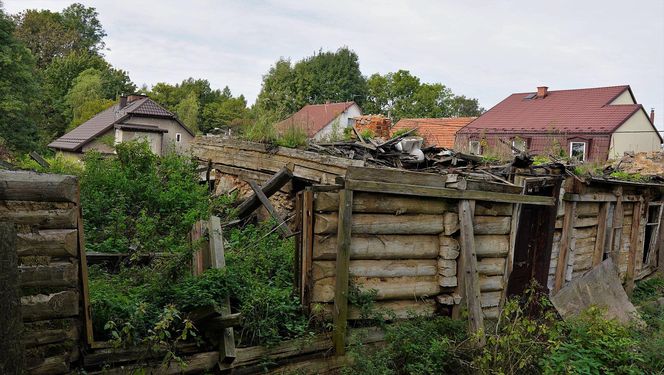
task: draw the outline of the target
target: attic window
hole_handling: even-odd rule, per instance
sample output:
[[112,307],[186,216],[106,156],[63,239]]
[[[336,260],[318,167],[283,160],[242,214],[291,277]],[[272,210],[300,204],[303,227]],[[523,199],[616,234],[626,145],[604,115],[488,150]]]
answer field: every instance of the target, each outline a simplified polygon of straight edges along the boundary
[[571,157],[580,161],[585,161],[586,159],[586,149],[587,143],[585,142],[570,142],[570,155]]
[[176,133],[175,138],[176,143],[180,143],[181,141],[181,133]]

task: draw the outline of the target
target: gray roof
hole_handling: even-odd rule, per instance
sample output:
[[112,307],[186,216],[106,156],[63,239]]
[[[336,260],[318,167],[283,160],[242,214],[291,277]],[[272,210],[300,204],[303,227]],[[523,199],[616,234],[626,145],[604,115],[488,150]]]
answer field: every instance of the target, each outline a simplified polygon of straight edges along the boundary
[[147,97],[145,97],[128,103],[124,108],[120,108],[118,103],[99,113],[89,120],[49,144],[48,147],[69,151],[75,151],[79,149],[84,145],[112,128],[116,123],[120,123],[127,117],[131,115],[137,116],[156,117],[171,118],[179,123],[188,132],[193,136],[194,134],[185,126],[179,121],[175,115]]

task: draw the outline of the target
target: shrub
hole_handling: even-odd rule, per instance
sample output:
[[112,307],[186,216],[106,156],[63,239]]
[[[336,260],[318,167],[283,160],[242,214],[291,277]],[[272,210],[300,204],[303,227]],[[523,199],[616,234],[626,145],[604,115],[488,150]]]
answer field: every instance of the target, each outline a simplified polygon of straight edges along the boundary
[[287,128],[285,132],[277,137],[276,142],[279,145],[284,147],[295,148],[305,146],[307,142],[307,135],[305,131],[299,126],[292,125]]

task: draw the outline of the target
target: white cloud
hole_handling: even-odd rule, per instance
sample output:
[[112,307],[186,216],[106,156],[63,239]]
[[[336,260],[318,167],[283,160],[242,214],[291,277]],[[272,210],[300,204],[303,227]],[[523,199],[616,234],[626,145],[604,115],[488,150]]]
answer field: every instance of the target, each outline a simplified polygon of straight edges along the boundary
[[[321,48],[333,50],[346,45],[358,52],[364,75],[407,69],[424,81],[444,83],[458,93],[479,98],[482,106],[490,107],[512,92],[530,91],[540,84],[550,85],[551,90],[621,84],[631,84],[637,98],[647,109],[655,106],[661,114],[656,118],[660,128],[664,127],[664,3],[660,0],[646,0],[628,4],[623,1],[590,1],[566,0],[554,2],[526,1],[348,1],[186,1],[157,1],[81,0],[85,5],[96,7],[107,32],[108,60],[116,66],[129,71],[136,83],[178,82],[187,77],[208,78],[215,87],[229,86],[235,94],[243,93],[251,103],[260,89],[261,77],[278,57],[302,58]],[[5,0],[5,8],[12,13],[28,8],[63,9],[71,1]]]

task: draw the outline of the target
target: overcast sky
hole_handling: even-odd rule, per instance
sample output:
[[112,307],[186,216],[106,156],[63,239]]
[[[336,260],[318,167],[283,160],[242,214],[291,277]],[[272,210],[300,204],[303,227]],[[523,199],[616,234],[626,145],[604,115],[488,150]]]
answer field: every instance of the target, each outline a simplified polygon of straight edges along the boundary
[[[207,78],[216,89],[228,85],[234,94],[244,94],[251,104],[260,90],[262,76],[280,56],[298,60],[318,50],[333,50],[346,45],[359,55],[362,73],[366,75],[406,69],[426,82],[442,82],[456,93],[478,98],[482,106],[488,109],[511,93],[534,91],[537,85],[548,85],[552,90],[630,84],[637,99],[647,109],[656,108],[656,126],[664,130],[664,0],[623,1],[592,0],[536,1],[293,1],[134,0],[78,0],[83,4],[97,8],[100,19],[108,35],[106,57],[116,67],[127,70],[135,83],[151,85],[161,81],[176,83],[188,77]],[[73,2],[57,0],[4,0],[6,12],[12,13],[31,8],[60,10]]]

